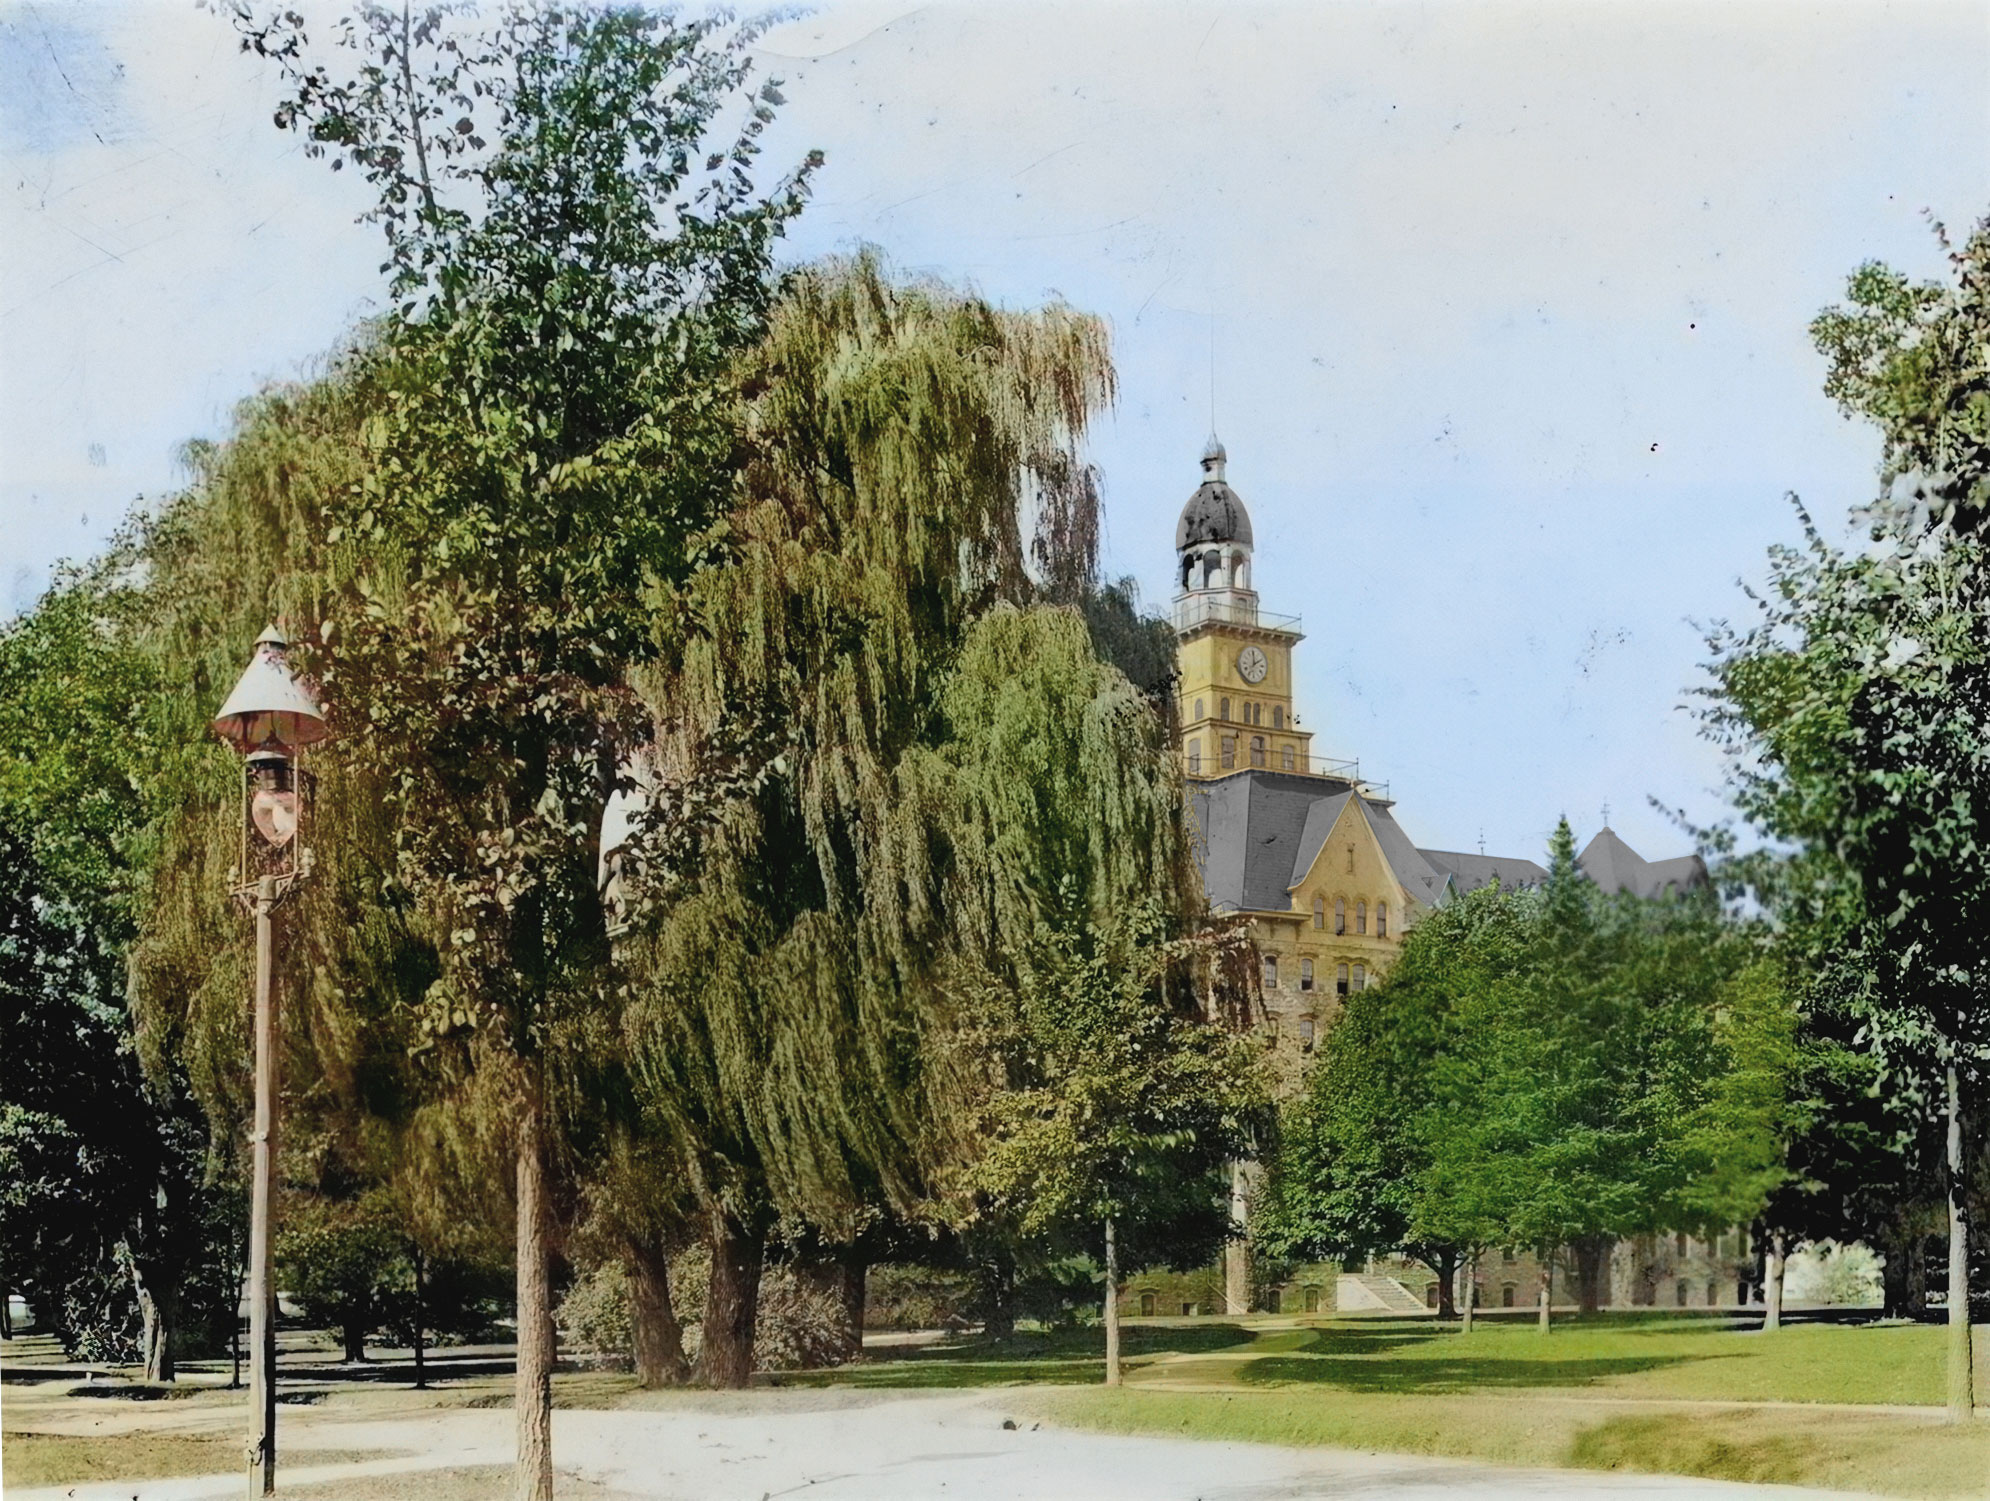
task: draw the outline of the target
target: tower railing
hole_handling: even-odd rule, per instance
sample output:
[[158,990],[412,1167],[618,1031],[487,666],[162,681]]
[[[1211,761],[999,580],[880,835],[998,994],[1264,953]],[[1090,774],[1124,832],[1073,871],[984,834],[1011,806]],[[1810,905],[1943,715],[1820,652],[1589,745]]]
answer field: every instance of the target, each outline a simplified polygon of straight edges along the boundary
[[1205,624],[1224,624],[1297,634],[1302,620],[1297,615],[1281,615],[1263,611],[1253,602],[1190,595],[1176,599],[1174,606],[1174,627],[1180,633]]

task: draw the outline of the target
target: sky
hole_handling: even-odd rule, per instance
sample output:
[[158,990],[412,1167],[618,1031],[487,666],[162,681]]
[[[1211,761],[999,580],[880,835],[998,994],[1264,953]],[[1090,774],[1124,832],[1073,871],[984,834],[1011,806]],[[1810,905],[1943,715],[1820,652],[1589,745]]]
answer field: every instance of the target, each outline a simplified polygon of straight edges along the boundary
[[[1945,270],[1932,220],[1963,230],[1990,208],[1990,4],[1520,3],[905,5],[852,0],[777,27],[761,50],[790,100],[769,137],[770,170],[821,147],[828,159],[787,250],[796,259],[875,244],[903,271],[940,276],[1016,308],[1060,297],[1109,321],[1120,395],[1091,436],[1108,508],[1107,568],[1163,608],[1172,594],[1173,528],[1213,425],[1256,526],[1255,582],[1266,610],[1303,616],[1295,694],[1318,755],[1358,759],[1420,845],[1538,856],[1558,815],[1586,838],[1605,820],[1651,858],[1691,843],[1653,801],[1705,825],[1723,817],[1722,768],[1690,713],[1711,622],[1745,619],[1770,546],[1799,536],[1789,492],[1831,525],[1873,492],[1877,439],[1827,402],[1806,326],[1869,258],[1930,278]],[[266,382],[306,376],[380,295],[380,245],[355,174],[333,175],[270,124],[278,85],[194,0],[0,3],[0,615],[31,607],[60,559],[89,555],[133,507],[180,484],[179,446],[226,435],[233,406]]]

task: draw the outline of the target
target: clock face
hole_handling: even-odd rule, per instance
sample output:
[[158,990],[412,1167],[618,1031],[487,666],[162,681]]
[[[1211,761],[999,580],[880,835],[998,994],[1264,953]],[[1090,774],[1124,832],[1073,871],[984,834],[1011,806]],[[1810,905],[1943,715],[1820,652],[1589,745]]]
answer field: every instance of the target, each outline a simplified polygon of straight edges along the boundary
[[1253,684],[1261,682],[1265,676],[1268,669],[1268,661],[1262,650],[1255,646],[1246,646],[1240,652],[1237,659],[1238,670],[1246,681]]

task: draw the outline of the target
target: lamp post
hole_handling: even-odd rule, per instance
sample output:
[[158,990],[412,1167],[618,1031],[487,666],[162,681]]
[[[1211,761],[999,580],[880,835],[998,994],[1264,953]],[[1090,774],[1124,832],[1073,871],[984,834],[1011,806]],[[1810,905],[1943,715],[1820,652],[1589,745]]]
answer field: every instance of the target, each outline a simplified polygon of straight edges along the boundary
[[245,758],[239,851],[231,891],[253,913],[255,933],[254,1104],[251,1219],[248,1267],[251,1338],[252,1442],[247,1455],[249,1497],[268,1496],[275,1487],[275,1292],[272,1273],[271,1217],[275,1139],[278,1115],[278,1024],[272,992],[272,921],[275,908],[312,870],[312,854],[305,842],[311,779],[298,763],[302,750],[326,738],[327,728],[313,694],[288,669],[285,637],[272,625],[258,639],[250,662],[212,724],[217,734]]

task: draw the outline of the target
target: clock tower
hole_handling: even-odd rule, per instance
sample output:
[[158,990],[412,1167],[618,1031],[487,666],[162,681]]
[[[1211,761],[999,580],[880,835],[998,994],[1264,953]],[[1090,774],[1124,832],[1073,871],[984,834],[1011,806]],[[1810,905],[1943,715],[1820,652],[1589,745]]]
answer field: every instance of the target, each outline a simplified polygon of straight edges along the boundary
[[1174,621],[1178,637],[1180,716],[1185,769],[1191,778],[1211,778],[1250,768],[1310,773],[1310,732],[1297,729],[1292,706],[1291,649],[1302,638],[1297,618],[1262,613],[1251,580],[1253,537],[1248,512],[1226,479],[1227,453],[1213,434],[1202,456],[1203,481],[1184,507],[1175,536],[1178,560]]

